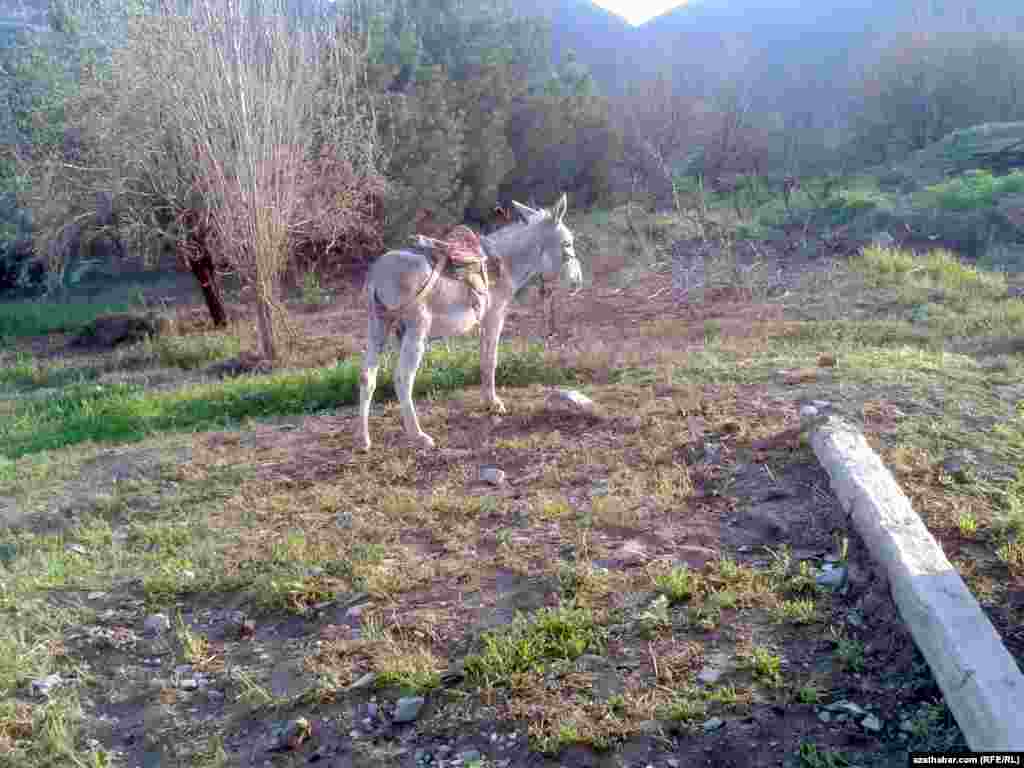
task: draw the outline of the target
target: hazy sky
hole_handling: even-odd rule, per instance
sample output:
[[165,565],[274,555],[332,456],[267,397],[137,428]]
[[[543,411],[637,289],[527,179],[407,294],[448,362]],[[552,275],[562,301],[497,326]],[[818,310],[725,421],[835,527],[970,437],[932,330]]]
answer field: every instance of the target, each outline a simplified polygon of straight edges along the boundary
[[685,0],[592,0],[598,5],[621,16],[634,25],[638,25],[677,6],[685,4]]

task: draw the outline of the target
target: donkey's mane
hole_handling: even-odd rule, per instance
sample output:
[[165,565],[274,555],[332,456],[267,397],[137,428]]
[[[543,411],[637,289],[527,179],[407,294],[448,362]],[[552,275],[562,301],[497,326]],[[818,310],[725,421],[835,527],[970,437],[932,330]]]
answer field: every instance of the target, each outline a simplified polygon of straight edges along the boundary
[[543,211],[543,218],[530,221],[515,221],[504,226],[489,235],[485,236],[488,241],[496,245],[501,244],[510,239],[524,233],[527,229],[536,224],[550,219],[550,215],[547,211]]

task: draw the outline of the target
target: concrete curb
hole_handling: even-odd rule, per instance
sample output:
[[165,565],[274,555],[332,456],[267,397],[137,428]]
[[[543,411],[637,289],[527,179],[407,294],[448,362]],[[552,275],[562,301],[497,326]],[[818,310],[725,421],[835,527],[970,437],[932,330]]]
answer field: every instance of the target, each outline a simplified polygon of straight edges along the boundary
[[1024,677],[986,615],[889,471],[858,429],[834,415],[815,421],[809,434],[813,450],[830,478],[832,489],[877,563],[885,569],[897,608],[933,673],[972,751],[1024,750]]

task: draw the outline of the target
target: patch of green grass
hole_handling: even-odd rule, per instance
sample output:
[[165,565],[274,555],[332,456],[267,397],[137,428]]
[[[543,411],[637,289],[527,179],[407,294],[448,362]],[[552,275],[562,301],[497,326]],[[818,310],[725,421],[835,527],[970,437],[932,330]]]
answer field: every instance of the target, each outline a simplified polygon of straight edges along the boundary
[[102,314],[128,311],[131,307],[126,303],[101,305],[88,303],[64,303],[35,301],[37,302],[0,302],[0,337],[16,338],[45,335],[56,332],[68,333],[77,331],[86,326]]
[[782,658],[778,655],[771,652],[768,648],[757,646],[752,649],[748,655],[741,659],[741,667],[749,669],[757,680],[771,687],[779,687],[782,683],[782,673],[781,668]]
[[237,336],[211,333],[185,336],[162,336],[145,340],[142,344],[142,350],[165,367],[176,367],[188,370],[202,367],[210,363],[238,355],[240,351],[240,341]]
[[683,697],[679,697],[667,705],[663,714],[665,719],[676,722],[687,723],[705,717],[706,713],[706,707],[704,703],[698,699]]
[[465,668],[468,678],[488,687],[508,683],[514,675],[542,669],[547,662],[559,660],[573,660],[586,652],[599,650],[602,645],[602,633],[589,609],[564,606],[554,609],[542,609],[529,619],[519,614],[511,625],[502,631],[487,633],[481,638],[482,650],[465,658]]
[[638,616],[638,623],[641,633],[646,637],[652,637],[662,630],[671,628],[672,622],[669,613],[669,600],[666,595],[661,594],[651,602],[650,606]]
[[[197,385],[170,392],[148,393],[138,386],[126,384],[70,386],[51,399],[18,403],[11,415],[0,424],[1,454],[13,459],[29,454],[89,441],[122,443],[137,441],[155,433],[228,427],[245,419],[305,413],[357,403],[360,362],[349,359],[331,368],[283,372],[264,377],[246,377],[214,384]],[[478,352],[464,345],[449,351],[440,347],[430,351],[417,377],[415,392],[417,396],[432,396],[480,383]],[[520,350],[505,348],[501,353],[496,378],[500,386],[564,383],[572,379],[572,372],[548,365],[539,345]],[[380,398],[394,398],[392,373],[389,367],[381,371],[377,392]]]
[[670,571],[656,577],[654,583],[657,590],[662,594],[666,596],[671,604],[681,603],[687,601],[695,594],[699,584],[699,577],[688,569],[686,565],[675,567]]
[[1000,197],[1024,193],[1024,172],[1015,171],[1007,175],[996,177],[988,170],[973,170],[941,183],[926,188],[915,195],[915,202],[925,206],[933,206],[945,211],[962,212],[982,210],[995,206]]
[[814,623],[817,618],[817,613],[815,604],[812,599],[798,599],[784,601],[778,606],[777,617],[779,621],[800,625]]
[[0,385],[17,390],[27,390],[43,388],[54,388],[94,381],[101,372],[94,367],[79,367],[44,364],[25,353],[19,353],[13,360],[0,367]]
[[937,701],[921,703],[910,717],[906,718],[908,738],[906,748],[910,751],[950,751],[965,748],[965,741],[952,715],[943,702]]
[[1006,274],[985,271],[964,263],[952,253],[943,249],[935,249],[922,257],[901,249],[870,246],[849,261],[851,266],[866,276],[868,280],[878,286],[908,284],[943,292],[945,299],[988,301],[1005,299],[1007,295]]
[[858,640],[851,638],[843,637],[836,640],[836,645],[835,654],[837,658],[844,670],[855,673],[862,672],[865,667],[864,645]]
[[797,692],[797,700],[803,704],[815,704],[819,703],[821,697],[817,688],[812,685],[803,685]]
[[799,746],[798,755],[801,768],[843,768],[850,765],[848,758],[843,753],[830,750],[826,751],[819,750],[816,745],[811,742],[802,741]]

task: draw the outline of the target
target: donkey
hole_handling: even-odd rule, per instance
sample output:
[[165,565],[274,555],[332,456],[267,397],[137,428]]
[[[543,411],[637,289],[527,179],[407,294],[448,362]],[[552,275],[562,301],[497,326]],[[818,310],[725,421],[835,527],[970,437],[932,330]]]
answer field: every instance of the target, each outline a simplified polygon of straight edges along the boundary
[[405,433],[421,448],[433,448],[436,442],[421,429],[412,400],[413,384],[425,352],[427,338],[445,338],[469,333],[479,325],[482,394],[490,409],[502,414],[507,410],[494,389],[499,339],[512,298],[529,279],[537,274],[553,279],[560,275],[575,290],[582,285],[582,268],[574,250],[574,236],[563,221],[567,208],[567,197],[564,193],[551,210],[537,210],[513,201],[514,206],[524,219],[479,239],[485,260],[495,262],[497,276],[481,306],[467,283],[440,275],[443,259],[434,264],[423,254],[405,250],[388,251],[376,260],[370,269],[366,283],[368,307],[368,340],[360,377],[359,419],[357,445],[364,451],[370,450],[369,411],[377,380],[378,360],[392,331],[396,330],[400,343],[399,361],[394,375]]

